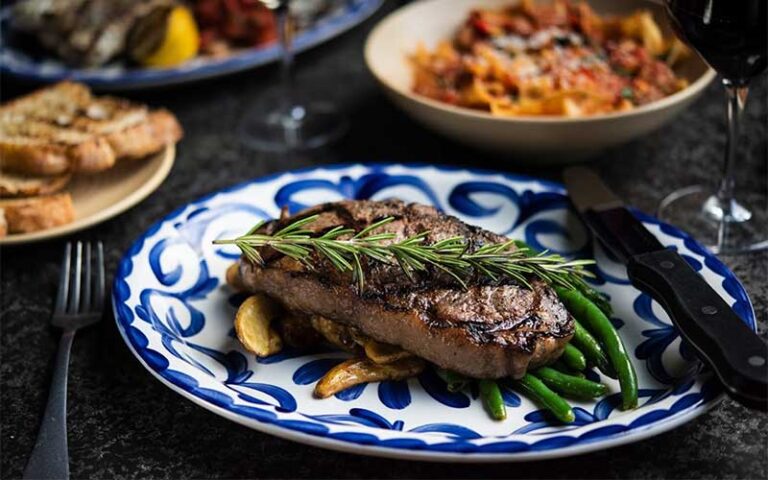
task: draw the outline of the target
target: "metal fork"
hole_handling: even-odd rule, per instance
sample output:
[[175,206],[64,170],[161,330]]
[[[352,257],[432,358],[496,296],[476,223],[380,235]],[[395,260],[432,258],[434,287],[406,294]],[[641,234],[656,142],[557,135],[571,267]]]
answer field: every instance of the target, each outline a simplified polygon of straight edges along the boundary
[[90,242],[83,243],[79,241],[73,246],[72,241],[66,244],[59,280],[59,288],[50,324],[63,330],[61,337],[55,363],[51,387],[43,419],[34,448],[24,471],[23,479],[69,479],[69,466],[66,423],[66,401],[68,366],[71,347],[76,330],[97,322],[101,319],[104,306],[105,286],[104,256],[102,242],[96,242],[95,249]]

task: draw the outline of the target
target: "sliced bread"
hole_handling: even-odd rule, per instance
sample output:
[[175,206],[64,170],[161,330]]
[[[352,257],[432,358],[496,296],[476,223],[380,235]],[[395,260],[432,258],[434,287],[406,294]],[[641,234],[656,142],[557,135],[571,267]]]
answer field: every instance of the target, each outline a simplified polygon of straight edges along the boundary
[[[73,222],[75,218],[75,213],[70,193],[58,193],[53,195],[48,195],[29,198],[0,200],[0,216],[5,217],[5,234],[26,233],[48,229]],[[0,221],[0,233],[3,229],[2,223]]]
[[0,198],[19,197],[31,197],[41,195],[47,195],[61,191],[69,182],[72,175],[68,173],[56,176],[35,176],[0,172]]
[[85,86],[70,82],[63,82],[8,103],[0,108],[0,167],[3,171],[34,175],[59,175],[65,172],[98,172],[112,167],[118,159],[139,158],[161,150],[165,146],[181,139],[182,131],[175,117],[166,110],[149,111],[145,106],[119,98],[93,96]]

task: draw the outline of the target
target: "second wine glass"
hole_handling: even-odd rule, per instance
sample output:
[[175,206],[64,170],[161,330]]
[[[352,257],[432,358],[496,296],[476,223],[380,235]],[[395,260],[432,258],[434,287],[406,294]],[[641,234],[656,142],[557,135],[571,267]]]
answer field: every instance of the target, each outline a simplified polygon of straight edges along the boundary
[[[710,66],[721,75],[727,98],[726,117],[727,121],[725,159],[722,176],[715,190],[708,186],[692,186],[673,192],[664,199],[659,208],[659,215],[662,219],[681,226],[707,244],[716,253],[735,254],[768,249],[768,240],[765,229],[768,224],[768,213],[765,208],[765,200],[759,202],[760,192],[752,196],[752,203],[744,188],[737,189],[735,184],[736,158],[738,153],[740,126],[747,97],[749,81],[764,72],[768,63],[768,13],[766,0],[666,0],[666,7],[674,28],[681,38],[694,48]],[[746,201],[741,204],[736,198],[737,193]]]
[[318,148],[338,139],[347,131],[348,124],[346,119],[331,102],[306,99],[298,95],[294,83],[294,60],[293,39],[294,33],[288,0],[263,0],[264,5],[273,10],[276,17],[279,41],[281,50],[281,84],[277,94],[269,95],[248,110],[240,125],[239,139],[247,146],[258,150],[278,152]]

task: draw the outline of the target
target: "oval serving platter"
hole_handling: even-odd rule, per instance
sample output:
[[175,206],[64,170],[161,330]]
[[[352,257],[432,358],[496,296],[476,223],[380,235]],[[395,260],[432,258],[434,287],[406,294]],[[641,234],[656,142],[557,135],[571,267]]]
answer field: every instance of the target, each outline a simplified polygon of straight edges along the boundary
[[[180,66],[172,68],[128,68],[119,64],[95,68],[72,68],[53,58],[35,58],[14,41],[9,26],[11,7],[7,6],[0,11],[0,73],[28,80],[46,83],[67,80],[82,82],[100,91],[113,90],[129,90],[174,85],[232,74],[274,62],[280,58],[280,48],[276,45],[268,45],[260,48],[246,49],[221,58],[196,58]],[[301,52],[321,44],[343,33],[366,20],[383,4],[383,0],[352,0],[299,33],[295,38],[293,46],[296,52]]]
[[[520,461],[566,456],[612,447],[652,436],[689,421],[717,403],[723,392],[713,377],[694,358],[659,305],[629,284],[624,267],[607,256],[574,214],[560,184],[497,172],[419,165],[387,165],[342,165],[291,172],[258,179],[221,191],[177,209],[138,238],[120,262],[113,290],[114,315],[125,341],[144,366],[164,384],[195,403],[233,421],[270,434],[321,447],[362,454],[439,461]],[[613,320],[631,354],[639,377],[640,407],[629,412],[618,409],[618,384],[603,377],[611,390],[607,396],[592,402],[573,402],[577,420],[568,426],[556,423],[528,399],[510,390],[503,391],[509,418],[501,423],[489,418],[475,392],[450,393],[430,368],[416,379],[358,386],[321,401],[311,397],[315,381],[347,355],[336,351],[284,351],[261,360],[243,350],[233,334],[233,317],[243,296],[232,291],[224,281],[225,270],[238,256],[237,248],[211,245],[213,239],[240,235],[259,219],[276,217],[282,205],[295,212],[310,205],[345,198],[394,198],[431,204],[470,223],[526,241],[534,247],[597,260],[595,287],[608,294],[615,312]],[[637,215],[661,242],[681,253],[754,330],[755,324],[751,303],[739,281],[719,260],[678,229],[636,211]]]

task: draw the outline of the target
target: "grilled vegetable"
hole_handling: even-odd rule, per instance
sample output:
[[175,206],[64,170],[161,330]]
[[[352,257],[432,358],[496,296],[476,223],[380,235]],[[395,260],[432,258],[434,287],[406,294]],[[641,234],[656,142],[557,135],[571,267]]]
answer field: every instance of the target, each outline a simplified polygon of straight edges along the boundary
[[523,392],[534,400],[538,404],[552,412],[559,420],[566,423],[572,423],[575,419],[575,415],[569,404],[561,397],[544,384],[540,379],[531,374],[527,374],[516,382],[516,386]]
[[359,349],[358,345],[350,331],[346,326],[321,316],[312,316],[311,323],[314,329],[318,331],[329,343],[345,351],[356,353]]
[[543,367],[536,370],[533,374],[544,382],[547,386],[556,391],[565,395],[586,399],[599,397],[603,395],[608,391],[605,385],[582,378],[565,374],[549,367]]
[[507,417],[505,405],[500,390],[495,380],[480,380],[479,383],[480,394],[485,407],[493,419],[498,420],[503,420]]
[[282,342],[276,331],[269,324],[279,315],[279,308],[277,304],[263,294],[256,294],[246,299],[239,308],[235,318],[234,327],[238,338],[246,350],[260,357],[268,356],[279,352],[282,347]]
[[244,286],[241,280],[239,272],[239,263],[234,263],[227,268],[225,276],[226,282],[233,290],[238,291],[244,291]]
[[377,364],[368,359],[356,358],[345,361],[331,369],[316,385],[314,391],[314,396],[318,398],[325,398],[358,384],[388,380],[400,380],[414,376],[422,372],[426,363],[417,357],[406,358],[386,365]]
[[638,390],[636,373],[618,333],[609,320],[600,309],[576,290],[559,287],[555,287],[556,292],[569,311],[581,321],[597,339],[602,342],[612,366],[616,370],[621,387],[622,399],[622,409],[636,408],[638,399]]
[[376,341],[372,339],[366,338],[362,342],[365,354],[369,359],[378,364],[389,364],[402,359],[413,356],[413,355],[397,346]]

